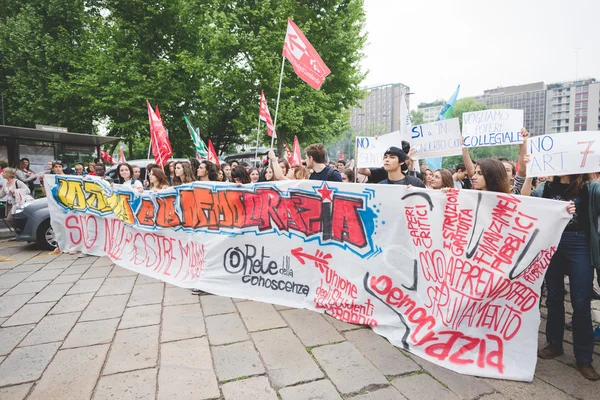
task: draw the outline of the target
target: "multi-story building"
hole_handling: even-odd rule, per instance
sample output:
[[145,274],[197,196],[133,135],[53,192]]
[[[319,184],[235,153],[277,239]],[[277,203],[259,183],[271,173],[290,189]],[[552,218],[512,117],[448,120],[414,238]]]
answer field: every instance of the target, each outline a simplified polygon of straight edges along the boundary
[[548,85],[548,97],[546,113],[546,133],[556,133],[574,131],[600,131],[600,83],[593,79],[583,79],[585,80],[572,81],[552,84]]
[[[402,94],[408,94],[410,91],[409,87],[401,83],[378,86],[366,89],[366,97],[359,102],[359,106],[351,110],[350,124],[354,132],[358,135],[367,136],[380,135],[399,130],[400,122],[400,105]],[[407,107],[409,107],[409,96],[406,96]]]
[[495,108],[518,109],[524,111],[524,125],[532,135],[538,135],[546,133],[546,121],[547,91],[544,82],[531,83],[531,84],[511,86],[485,90],[483,95],[476,96],[472,99],[483,104],[488,108]]
[[438,100],[431,103],[420,103],[418,106],[418,111],[423,113],[423,124],[428,123],[435,122],[441,111],[447,102],[443,100]]

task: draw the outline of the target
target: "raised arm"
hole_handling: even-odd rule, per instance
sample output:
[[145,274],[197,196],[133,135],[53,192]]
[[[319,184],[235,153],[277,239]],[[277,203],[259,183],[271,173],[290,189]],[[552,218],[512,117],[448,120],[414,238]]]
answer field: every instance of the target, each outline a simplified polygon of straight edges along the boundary
[[276,180],[287,180],[290,179],[286,177],[283,173],[273,150],[269,150],[268,155],[269,160]]
[[463,159],[466,169],[467,174],[470,178],[471,177],[475,174],[475,165],[472,160],[471,158],[467,147],[464,147],[464,138],[461,139],[462,143],[462,149]]
[[530,135],[528,131],[522,127],[521,134],[523,138],[523,142],[519,146],[520,148],[518,161],[519,167],[517,173],[518,176],[525,178],[526,176],[526,166],[527,162],[525,161],[525,157],[527,153],[527,142]]
[[371,172],[369,168],[358,168],[357,171],[362,175],[369,177],[371,176]]

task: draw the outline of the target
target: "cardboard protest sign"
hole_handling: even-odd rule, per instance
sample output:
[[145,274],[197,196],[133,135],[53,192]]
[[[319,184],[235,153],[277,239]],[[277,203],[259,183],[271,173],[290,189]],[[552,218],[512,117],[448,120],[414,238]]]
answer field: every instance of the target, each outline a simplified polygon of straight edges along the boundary
[[415,157],[421,158],[450,156],[462,154],[461,133],[458,118],[452,118],[454,119],[442,120],[426,124],[412,126],[410,130],[410,136],[402,137],[411,144],[411,149],[415,149]]
[[223,296],[242,298],[323,312],[348,323],[368,325],[395,345],[432,362],[461,373],[498,378],[532,381],[536,361],[540,290],[544,274],[570,216],[563,202],[498,193],[463,190],[437,191],[390,185],[360,185],[303,180],[238,186],[226,183],[194,183],[141,194],[130,188],[87,177],[48,175],[45,181],[52,224],[60,248],[109,258],[117,265],[183,288],[196,288]]
[[528,151],[530,155],[530,161],[527,166],[527,177],[533,177],[578,174],[600,172],[600,131],[579,131],[535,136],[528,139]]
[[373,167],[377,168],[383,166],[383,157],[385,152],[389,147],[394,146],[401,148],[401,142],[403,139],[399,131],[398,131],[387,134],[373,137],[356,136],[357,162],[357,168],[368,168]]
[[477,147],[516,144],[522,143],[523,139],[520,132],[524,125],[523,110],[493,109],[489,110],[464,113],[462,117],[463,119],[462,133],[465,147]]

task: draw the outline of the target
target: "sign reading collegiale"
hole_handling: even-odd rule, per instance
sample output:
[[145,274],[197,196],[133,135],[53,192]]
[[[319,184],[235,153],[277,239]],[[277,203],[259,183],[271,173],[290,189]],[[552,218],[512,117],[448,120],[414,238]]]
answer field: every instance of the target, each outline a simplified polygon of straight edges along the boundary
[[518,144],[522,143],[523,139],[521,135],[521,130],[524,126],[523,110],[493,109],[489,110],[472,112],[465,112],[462,117],[463,119],[462,134],[464,139],[464,147],[476,147]]
[[242,298],[323,312],[348,323],[368,325],[395,345],[432,362],[461,373],[498,378],[532,381],[536,360],[540,289],[549,262],[569,218],[564,202],[469,190],[443,192],[388,185],[379,186],[308,181],[288,181],[241,186],[224,183],[196,183],[140,194],[129,188],[88,177],[48,175],[45,180],[52,223],[61,250],[72,249],[98,256],[107,256],[117,265],[184,288],[196,288],[219,295]]

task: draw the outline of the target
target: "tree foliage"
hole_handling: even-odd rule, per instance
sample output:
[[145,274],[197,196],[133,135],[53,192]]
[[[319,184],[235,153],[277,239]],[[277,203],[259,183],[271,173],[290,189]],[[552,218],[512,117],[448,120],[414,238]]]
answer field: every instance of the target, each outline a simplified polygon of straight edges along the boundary
[[[296,134],[302,143],[327,141],[344,133],[348,127],[348,109],[355,105],[362,93],[358,85],[364,78],[359,66],[365,41],[364,28],[365,17],[362,0],[316,0],[310,1],[284,0],[245,0],[234,2],[222,0],[26,0],[16,2],[0,0],[3,11],[0,21],[0,88],[5,96],[8,124],[30,126],[36,123],[65,126],[72,131],[94,133],[99,123],[107,126],[109,135],[122,137],[129,143],[130,157],[143,157],[148,143],[148,121],[145,100],[158,104],[176,156],[191,156],[195,152],[183,119],[184,112],[198,126],[203,139],[211,138],[217,150],[226,151],[236,144],[253,143],[256,137],[259,93],[263,89],[274,118],[283,44],[288,18],[292,18],[317,50],[332,72],[318,92],[296,77],[290,64],[285,63],[277,125],[279,138],[290,143]],[[263,145],[268,140],[263,124]]]
[[423,112],[421,111],[411,110],[410,113],[410,117],[412,125],[419,125],[423,124],[424,116]]

